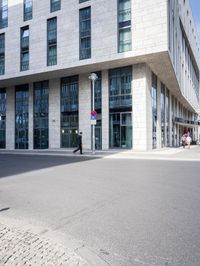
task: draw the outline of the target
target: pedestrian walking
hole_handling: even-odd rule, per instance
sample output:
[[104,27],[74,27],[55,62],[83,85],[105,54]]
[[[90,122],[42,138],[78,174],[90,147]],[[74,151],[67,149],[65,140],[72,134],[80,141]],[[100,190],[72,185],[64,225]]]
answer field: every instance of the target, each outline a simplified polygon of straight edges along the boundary
[[84,154],[82,152],[82,132],[80,132],[77,137],[77,142],[78,146],[77,149],[76,149],[72,152],[75,153],[80,150],[80,154]]
[[187,144],[189,149],[190,149],[190,145],[192,140],[189,134],[189,132],[186,138],[186,144]]
[[181,138],[181,144],[183,148],[185,148],[187,135],[185,134],[183,134]]

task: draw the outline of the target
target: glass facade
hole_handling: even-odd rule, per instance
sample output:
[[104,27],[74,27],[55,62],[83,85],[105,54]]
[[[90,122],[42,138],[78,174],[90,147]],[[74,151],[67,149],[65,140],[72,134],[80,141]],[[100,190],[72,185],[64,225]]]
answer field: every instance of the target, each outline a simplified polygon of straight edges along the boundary
[[132,80],[132,67],[125,67],[123,68],[113,69],[109,71],[109,130],[109,144],[110,148],[132,148],[132,84],[131,86]]
[[56,17],[47,20],[47,65],[49,66],[58,64],[57,63],[57,19]]
[[124,52],[129,51],[132,49],[131,26],[131,0],[118,0],[118,51],[120,52]]
[[0,89],[0,149],[2,149],[6,147],[6,89]]
[[[94,92],[95,96],[94,101],[95,105],[95,109],[97,113],[97,123],[95,126],[95,149],[97,150],[101,150],[102,148],[102,87],[101,72],[94,72],[97,74],[98,78],[95,82],[94,85]],[[91,100],[93,100],[92,95],[92,81],[91,84]],[[91,134],[93,134],[93,127],[91,127]],[[92,103],[91,105],[91,111],[92,109]]]
[[49,138],[49,90],[49,83],[48,81],[44,81],[42,82],[38,82],[34,83],[33,107],[34,111],[34,149],[46,149],[48,148]]
[[169,91],[166,87],[166,145],[169,146],[170,146],[170,137],[169,124],[170,120],[169,122],[170,118],[170,106],[169,99],[170,101],[169,96]]
[[161,147],[164,147],[165,145],[165,86],[162,82],[161,84]]
[[61,0],[50,0],[51,4],[50,2],[51,6],[51,12],[57,11],[61,9]]
[[5,34],[3,33],[4,34],[0,34],[0,75],[4,75],[5,73]]
[[18,149],[28,149],[28,144],[29,140],[28,136],[29,118],[29,90],[28,85],[24,85],[20,86],[16,86],[15,95],[15,148]]
[[23,71],[28,70],[29,68],[29,27],[27,26],[23,28],[21,28],[21,59],[20,70]]
[[73,76],[71,77],[62,78],[61,81],[61,147],[67,148],[76,147],[77,145],[78,123],[78,76]]
[[33,1],[34,0],[24,0],[24,21],[31,20],[32,18]]
[[8,26],[8,0],[0,0],[0,29],[4,28]]
[[91,9],[92,8],[88,7],[79,10],[79,21],[80,25],[79,27],[80,31],[79,35],[80,41],[79,39],[80,47],[80,60],[84,59],[91,58]]
[[153,149],[157,148],[157,77],[153,72],[152,75],[152,88],[151,92],[152,102],[152,147]]

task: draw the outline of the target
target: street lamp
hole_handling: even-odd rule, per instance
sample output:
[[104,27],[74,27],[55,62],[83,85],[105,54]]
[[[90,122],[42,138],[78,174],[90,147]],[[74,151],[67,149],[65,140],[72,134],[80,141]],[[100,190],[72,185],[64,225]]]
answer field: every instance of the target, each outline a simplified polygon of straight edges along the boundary
[[[92,112],[96,114],[95,109],[95,97],[94,88],[95,82],[98,78],[98,77],[96,73],[91,73],[89,77],[88,77],[92,82],[92,110],[91,114],[92,116]],[[93,122],[92,127],[92,132],[93,130],[92,135],[92,154],[95,154],[95,125]]]

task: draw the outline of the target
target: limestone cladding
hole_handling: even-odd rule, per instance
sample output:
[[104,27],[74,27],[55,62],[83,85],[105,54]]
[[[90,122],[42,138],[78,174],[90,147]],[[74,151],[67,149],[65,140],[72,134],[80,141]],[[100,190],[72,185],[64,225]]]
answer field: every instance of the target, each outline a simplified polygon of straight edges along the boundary
[[[5,32],[6,40],[6,52],[5,56],[6,66],[5,74],[0,79],[5,79],[52,71],[60,69],[67,69],[80,66],[85,66],[96,63],[108,62],[112,60],[127,58],[164,51],[167,51],[167,5],[165,0],[156,0],[152,1],[146,0],[136,0],[132,1],[132,51],[124,53],[118,53],[118,31],[117,0],[100,0],[102,1],[91,0],[81,4],[74,0],[62,1],[61,10],[50,13],[50,0],[33,0],[33,19],[25,22],[23,20],[23,0],[9,0],[9,28],[1,29],[0,33]],[[79,60],[79,9],[86,7],[91,5],[91,22],[92,54],[91,59],[83,60]],[[53,66],[47,66],[47,19],[57,17],[57,65]],[[29,25],[30,35],[29,39],[30,63],[29,71],[20,71],[20,28]]]
[[60,129],[60,79],[52,79],[54,80],[50,80],[49,85],[49,148],[60,148],[60,138],[61,134]]

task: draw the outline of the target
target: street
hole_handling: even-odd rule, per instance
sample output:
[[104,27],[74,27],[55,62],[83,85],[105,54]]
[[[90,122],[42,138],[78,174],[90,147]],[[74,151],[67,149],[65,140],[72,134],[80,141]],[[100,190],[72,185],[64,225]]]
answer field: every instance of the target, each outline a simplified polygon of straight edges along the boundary
[[[25,155],[13,154],[0,154],[0,222],[12,224],[23,229],[29,226],[33,232],[39,227],[44,237],[52,234],[56,235],[59,242],[59,235],[65,237],[65,245],[73,249],[77,244],[84,246],[108,265],[119,266],[138,266],[142,265],[163,266],[200,266],[200,173],[200,161],[157,160],[101,158],[88,156]],[[200,148],[183,151],[181,156],[195,157],[200,159]]]

